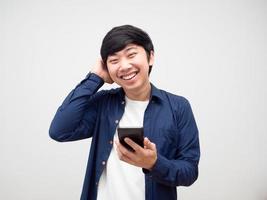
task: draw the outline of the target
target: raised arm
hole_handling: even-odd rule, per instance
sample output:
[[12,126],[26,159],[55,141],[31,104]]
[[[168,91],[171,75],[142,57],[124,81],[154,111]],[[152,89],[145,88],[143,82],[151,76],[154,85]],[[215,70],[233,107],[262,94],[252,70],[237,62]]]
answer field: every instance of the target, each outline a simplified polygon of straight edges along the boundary
[[104,92],[97,92],[100,87],[106,82],[110,83],[112,82],[109,76],[104,67],[102,60],[99,59],[96,64],[91,73],[88,74],[85,79],[80,82],[69,94],[65,99],[62,104],[58,109],[52,121],[50,126],[49,133],[50,137],[55,140],[61,142],[65,142],[70,141],[79,140],[91,137],[93,132],[97,115],[98,104],[99,100]]

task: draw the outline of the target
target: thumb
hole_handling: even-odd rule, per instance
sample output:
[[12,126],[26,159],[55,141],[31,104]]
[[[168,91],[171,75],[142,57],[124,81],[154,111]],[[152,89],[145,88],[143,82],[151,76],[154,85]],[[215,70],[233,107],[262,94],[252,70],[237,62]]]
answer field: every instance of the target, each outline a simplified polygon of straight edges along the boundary
[[146,136],[144,139],[144,148],[147,149],[154,150],[152,151],[156,150],[156,145],[150,141]]

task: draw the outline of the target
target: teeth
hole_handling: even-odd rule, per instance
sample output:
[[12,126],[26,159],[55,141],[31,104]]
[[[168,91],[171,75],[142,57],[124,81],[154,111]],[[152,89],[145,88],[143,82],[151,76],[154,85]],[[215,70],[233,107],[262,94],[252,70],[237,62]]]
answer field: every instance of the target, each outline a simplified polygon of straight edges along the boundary
[[125,76],[122,76],[122,79],[127,80],[129,80],[136,76],[137,73],[136,72]]

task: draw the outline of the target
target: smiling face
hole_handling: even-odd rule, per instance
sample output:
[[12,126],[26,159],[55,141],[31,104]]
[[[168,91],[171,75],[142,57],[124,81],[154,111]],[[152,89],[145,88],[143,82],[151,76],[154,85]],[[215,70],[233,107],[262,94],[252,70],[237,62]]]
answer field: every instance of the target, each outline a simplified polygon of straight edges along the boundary
[[149,78],[149,66],[154,64],[154,56],[153,51],[151,51],[149,61],[145,49],[141,46],[134,44],[129,44],[123,49],[113,54],[108,56],[107,61],[107,65],[110,76],[112,80],[123,88],[125,92],[137,93],[150,85]]

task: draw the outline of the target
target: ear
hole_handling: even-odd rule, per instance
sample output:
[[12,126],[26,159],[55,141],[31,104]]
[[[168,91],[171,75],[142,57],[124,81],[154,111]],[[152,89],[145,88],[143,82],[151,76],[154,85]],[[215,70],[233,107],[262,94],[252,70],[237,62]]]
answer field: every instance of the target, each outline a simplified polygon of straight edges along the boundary
[[154,51],[151,50],[150,52],[149,65],[150,66],[152,66],[154,63]]

